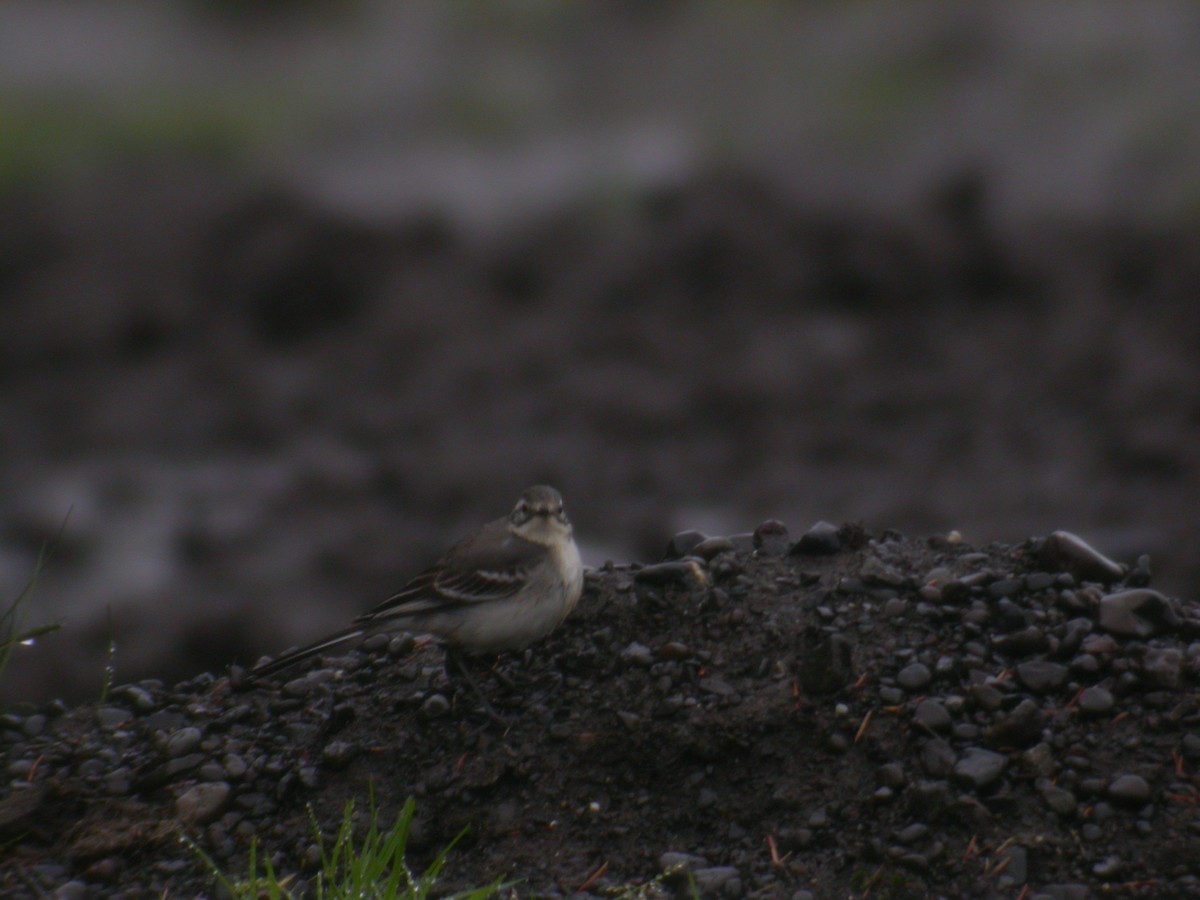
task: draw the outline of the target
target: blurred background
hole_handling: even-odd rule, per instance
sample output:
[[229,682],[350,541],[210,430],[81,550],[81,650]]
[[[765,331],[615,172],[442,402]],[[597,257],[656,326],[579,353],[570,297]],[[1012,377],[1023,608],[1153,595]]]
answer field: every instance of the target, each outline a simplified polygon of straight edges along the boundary
[[739,533],[772,516],[799,533],[820,519],[923,535],[958,529],[970,543],[1011,542],[1065,527],[1125,563],[1150,552],[1158,587],[1193,597],[1200,566],[1200,8],[1190,3],[612,3],[152,2],[3,0],[0,14],[0,600],[7,606],[35,572],[43,547],[54,551],[22,609],[27,626],[53,621],[63,628],[19,653],[0,684],[0,702],[98,698],[112,644],[117,683],[151,676],[172,681],[310,639],[380,601],[469,528],[506,513],[526,485],[547,480],[563,490],[588,562],[656,560],[675,530]]

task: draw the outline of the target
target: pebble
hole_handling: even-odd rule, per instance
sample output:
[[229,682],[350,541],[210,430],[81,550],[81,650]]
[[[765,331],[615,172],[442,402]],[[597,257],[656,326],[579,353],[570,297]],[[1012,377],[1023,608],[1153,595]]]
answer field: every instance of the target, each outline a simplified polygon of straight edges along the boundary
[[213,782],[194,785],[178,797],[175,806],[178,817],[185,822],[196,824],[205,824],[215,818],[223,809],[231,793],[230,784],[223,782]]
[[950,714],[944,706],[936,700],[927,699],[919,703],[914,713],[914,721],[930,730],[941,731],[949,728],[952,721]]
[[944,740],[940,738],[935,738],[924,743],[920,751],[920,759],[923,770],[929,775],[936,778],[949,775],[956,765],[957,756],[952,747]]
[[1081,580],[1108,583],[1118,580],[1124,575],[1124,568],[1102,554],[1077,535],[1061,530],[1052,533],[1034,549],[1033,556],[1041,565],[1054,572],[1068,572]]
[[661,854],[659,858],[660,870],[664,873],[681,870],[692,872],[700,868],[705,868],[709,866],[708,860],[702,856],[676,851],[668,851]]
[[635,582],[657,586],[680,586],[684,587],[705,586],[710,582],[700,563],[695,560],[687,559],[658,563],[642,567],[634,575]]
[[115,730],[131,721],[134,717],[131,711],[122,707],[107,706],[96,709],[97,720],[101,727],[110,731]]
[[737,898],[743,895],[744,890],[738,869],[731,866],[719,866],[696,869],[692,873],[696,891],[700,897],[720,897]]
[[692,554],[696,547],[708,538],[705,534],[695,530],[686,530],[675,534],[668,543],[665,554],[668,559],[678,559]]
[[438,693],[434,693],[427,698],[423,703],[421,707],[421,715],[427,719],[435,719],[443,717],[449,713],[451,709],[451,704],[445,695]]
[[126,698],[130,700],[135,708],[140,712],[149,712],[154,710],[158,705],[150,692],[139,686],[135,685],[129,685],[125,687],[123,692]]
[[787,527],[783,522],[771,519],[759,524],[753,533],[753,543],[755,551],[761,556],[782,556],[787,553],[789,543]]
[[1193,733],[1188,733],[1181,738],[1180,751],[1185,758],[1189,760],[1195,760],[1200,759],[1200,735]]
[[999,709],[1004,699],[1004,694],[995,686],[988,684],[977,684],[972,686],[967,690],[971,698],[979,708],[985,711],[993,711]]
[[988,740],[991,745],[999,747],[1025,747],[1039,740],[1042,735],[1042,710],[1033,699],[1026,698],[1010,711],[999,718],[988,732]]
[[1019,664],[1016,668],[1017,680],[1028,690],[1036,694],[1042,695],[1051,693],[1061,688],[1067,681],[1069,674],[1068,668],[1061,664],[1040,660],[1035,660]]
[[932,682],[932,674],[927,666],[921,663],[913,663],[899,671],[896,677],[897,682],[901,687],[910,692],[918,691],[927,687]]
[[1023,579],[1010,577],[996,580],[987,585],[985,592],[988,596],[995,599],[1011,597],[1021,592],[1024,586]]
[[1115,705],[1115,697],[1111,692],[1101,686],[1090,686],[1081,692],[1078,705],[1081,712],[1090,715],[1103,715],[1111,711]]
[[972,747],[967,750],[954,766],[953,773],[957,779],[977,789],[986,787],[999,780],[1008,762],[1007,756],[981,748]]
[[242,778],[247,771],[248,765],[244,758],[240,755],[235,753],[227,753],[222,760],[222,765],[226,772],[228,777],[235,780]]
[[1121,858],[1115,855],[1110,855],[1101,862],[1094,865],[1092,870],[1098,877],[1109,880],[1119,877],[1124,870],[1125,866]]
[[895,838],[900,844],[908,846],[918,842],[928,835],[929,831],[929,826],[919,823],[913,823],[893,834]]
[[1179,625],[1179,619],[1170,600],[1158,591],[1144,588],[1109,594],[1100,599],[1099,612],[1099,625],[1109,633],[1146,639],[1158,633],[1171,631]]
[[699,543],[693,550],[694,555],[698,556],[706,560],[710,560],[722,553],[728,553],[733,552],[734,548],[733,542],[725,537],[710,537]]
[[819,521],[804,533],[791,549],[791,554],[808,555],[830,555],[838,553],[842,548],[842,544],[838,527],[828,522]]
[[1076,809],[1077,801],[1075,796],[1068,790],[1052,783],[1048,779],[1042,778],[1037,781],[1037,788],[1047,806],[1056,814],[1063,817],[1073,815]]
[[190,753],[198,747],[202,738],[202,731],[197,727],[185,727],[172,734],[167,740],[165,749],[169,757],[176,758]]
[[325,745],[322,751],[322,761],[333,770],[344,770],[358,754],[359,750],[358,746],[347,741],[335,740]]
[[1177,689],[1182,685],[1184,672],[1184,655],[1177,647],[1151,647],[1146,653],[1141,665],[1141,673],[1151,685],[1162,688]]
[[1108,787],[1106,795],[1119,802],[1137,805],[1145,803],[1151,797],[1151,788],[1145,779],[1137,775],[1128,774],[1117,777]]
[[645,645],[635,641],[625,647],[620,654],[620,658],[626,662],[642,668],[650,668],[654,662],[654,655],[650,648]]
[[1028,878],[1028,851],[1017,843],[1009,846],[1000,854],[1002,858],[1002,864],[1007,861],[1007,866],[999,877],[998,882],[1006,882],[1011,885],[1019,885],[1025,883]]

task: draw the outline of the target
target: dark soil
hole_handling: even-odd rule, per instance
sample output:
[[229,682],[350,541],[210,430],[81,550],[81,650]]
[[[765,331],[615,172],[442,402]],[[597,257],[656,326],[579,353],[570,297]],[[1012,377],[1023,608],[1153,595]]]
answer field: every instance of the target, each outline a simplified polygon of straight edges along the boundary
[[0,891],[19,898],[70,885],[59,896],[179,897],[212,893],[212,878],[175,836],[189,834],[231,873],[244,872],[251,837],[274,855],[277,870],[311,878],[309,806],[331,831],[351,797],[363,811],[372,792],[385,821],[411,796],[418,804],[412,861],[419,865],[468,828],[450,859],[445,888],[513,877],[518,895],[608,895],[639,884],[649,891],[720,897],[1087,897],[1120,887],[1124,895],[1173,897],[1200,894],[1200,605],[1173,600],[1149,588],[1149,561],[1119,567],[1067,536],[976,549],[951,537],[922,540],[820,526],[796,542],[774,522],[750,534],[696,544],[699,535],[677,535],[670,549],[692,556],[652,566],[606,566],[592,577],[580,607],[556,634],[517,657],[477,666],[485,691],[511,727],[490,723],[467,685],[444,674],[441,650],[398,636],[273,685],[239,688],[240,676],[203,676],[170,689],[155,681],[115,688],[105,704],[5,716],[1,738],[9,781],[0,797]]

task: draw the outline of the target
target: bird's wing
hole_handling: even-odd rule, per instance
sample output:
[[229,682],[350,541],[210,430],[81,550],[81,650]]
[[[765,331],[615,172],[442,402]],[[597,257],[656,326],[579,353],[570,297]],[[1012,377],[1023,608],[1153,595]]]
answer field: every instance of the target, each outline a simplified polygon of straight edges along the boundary
[[360,627],[387,618],[423,614],[470,604],[503,599],[515,595],[526,582],[530,568],[544,551],[537,545],[509,533],[506,519],[487,524],[480,531],[456,545],[436,564],[418,575],[396,594],[355,621]]

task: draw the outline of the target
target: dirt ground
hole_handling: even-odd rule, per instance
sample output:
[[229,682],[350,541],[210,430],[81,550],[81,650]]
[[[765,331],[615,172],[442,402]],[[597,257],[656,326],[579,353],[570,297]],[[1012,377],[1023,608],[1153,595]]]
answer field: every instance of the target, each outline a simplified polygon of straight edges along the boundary
[[411,863],[421,867],[462,831],[440,889],[476,886],[503,877],[517,896],[650,896],[763,897],[1088,897],[1115,890],[1130,896],[1191,896],[1200,890],[1200,729],[1200,604],[1179,602],[1148,587],[1147,566],[1120,567],[1075,544],[974,547],[943,538],[920,540],[831,527],[796,542],[774,524],[659,565],[607,568],[592,578],[579,609],[555,635],[515,658],[477,666],[484,690],[509,725],[491,723],[466,683],[446,677],[439,649],[403,637],[249,689],[235,676],[204,676],[170,689],[157,682],[116,689],[105,705],[4,720],[5,765],[13,778],[0,801],[5,896],[168,896],[212,895],[212,877],[176,836],[187,833],[231,873],[244,872],[251,839],[270,849],[277,871],[311,879],[315,847],[308,809],[331,835],[349,798],[357,799],[360,824],[370,796],[387,822],[409,796],[417,801]]

